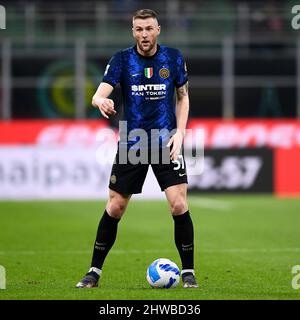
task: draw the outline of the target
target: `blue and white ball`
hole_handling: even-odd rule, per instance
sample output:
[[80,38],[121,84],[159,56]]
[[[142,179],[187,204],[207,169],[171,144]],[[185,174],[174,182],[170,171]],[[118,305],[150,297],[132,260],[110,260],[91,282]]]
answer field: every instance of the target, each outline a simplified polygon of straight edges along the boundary
[[150,285],[154,288],[172,288],[176,287],[179,283],[180,279],[180,271],[177,265],[173,261],[163,258],[161,258],[156,260],[148,267],[147,272],[147,280]]

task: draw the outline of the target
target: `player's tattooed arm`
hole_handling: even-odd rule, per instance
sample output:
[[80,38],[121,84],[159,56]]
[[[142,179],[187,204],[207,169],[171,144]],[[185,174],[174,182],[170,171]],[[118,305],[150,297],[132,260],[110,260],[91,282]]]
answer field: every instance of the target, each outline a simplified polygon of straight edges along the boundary
[[172,145],[172,148],[170,152],[170,156],[172,160],[176,160],[178,157],[181,150],[187,122],[189,110],[188,84],[187,81],[184,85],[176,89],[176,116],[177,130],[175,134],[173,135],[168,143],[168,147]]
[[176,92],[177,94],[177,98],[180,99],[180,98],[188,96],[188,83],[187,81],[184,85],[178,88],[177,88]]

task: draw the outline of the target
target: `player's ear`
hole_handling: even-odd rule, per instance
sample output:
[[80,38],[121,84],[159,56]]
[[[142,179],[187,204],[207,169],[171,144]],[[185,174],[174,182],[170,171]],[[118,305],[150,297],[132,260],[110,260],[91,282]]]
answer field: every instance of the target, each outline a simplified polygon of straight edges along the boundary
[[157,29],[158,31],[158,36],[160,33],[161,29],[160,25],[156,28],[159,28]]

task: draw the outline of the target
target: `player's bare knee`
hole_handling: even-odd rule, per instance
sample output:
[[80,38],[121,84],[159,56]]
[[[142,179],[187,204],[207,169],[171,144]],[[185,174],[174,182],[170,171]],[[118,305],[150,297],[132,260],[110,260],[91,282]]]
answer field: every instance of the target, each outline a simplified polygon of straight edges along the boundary
[[107,212],[109,216],[110,216],[117,219],[121,219],[124,212],[120,207],[113,205],[108,205],[106,209]]
[[107,211],[110,216],[114,218],[120,219],[124,213],[126,207],[124,205],[114,202],[109,202],[107,206]]
[[175,199],[170,203],[172,215],[179,215],[185,213],[187,210],[187,204],[185,200],[186,199],[180,198],[179,199]]
[[113,217],[116,218],[120,219],[124,213],[128,203],[130,196],[124,196],[115,192],[111,191],[110,190],[109,198],[106,209],[107,209],[108,214]]

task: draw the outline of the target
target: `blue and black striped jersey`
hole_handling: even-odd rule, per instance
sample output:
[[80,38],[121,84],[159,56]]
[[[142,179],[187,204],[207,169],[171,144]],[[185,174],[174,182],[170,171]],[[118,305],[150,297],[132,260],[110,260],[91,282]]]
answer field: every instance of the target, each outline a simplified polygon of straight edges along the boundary
[[174,97],[175,87],[180,87],[188,81],[186,64],[182,55],[179,50],[161,45],[158,45],[158,49],[154,55],[150,57],[146,57],[139,54],[135,46],[115,53],[108,63],[104,74],[103,81],[113,86],[120,83],[124,102],[124,118],[127,122],[127,135],[131,130],[138,129],[143,129],[150,135],[151,129],[166,129],[170,131],[176,128],[175,100]]

